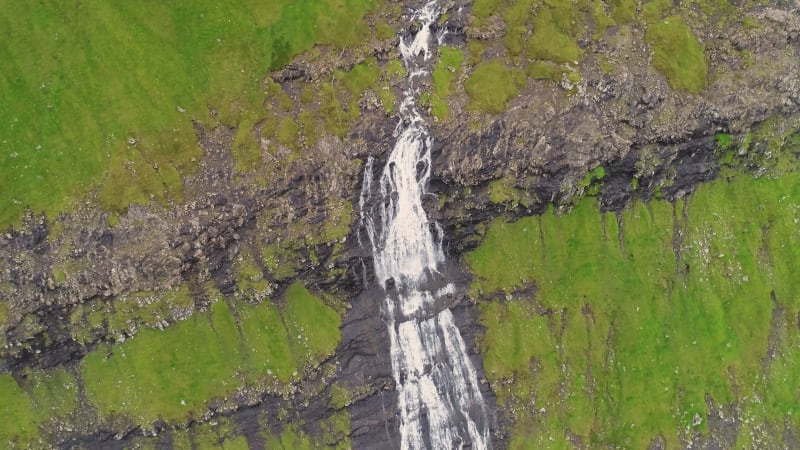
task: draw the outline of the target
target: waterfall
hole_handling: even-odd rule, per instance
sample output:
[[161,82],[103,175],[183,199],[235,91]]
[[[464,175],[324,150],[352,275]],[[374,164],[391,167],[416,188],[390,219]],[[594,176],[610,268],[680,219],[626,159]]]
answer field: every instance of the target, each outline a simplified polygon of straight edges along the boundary
[[426,122],[414,103],[420,91],[419,82],[430,75],[428,67],[431,56],[431,26],[440,16],[437,0],[432,0],[414,13],[412,20],[421,26],[414,36],[400,39],[399,50],[408,73],[403,99],[399,110],[400,120],[395,131],[396,143],[380,175],[378,186],[373,187],[373,160],[369,159],[365,167],[360,201],[362,226],[372,246],[375,279],[385,291],[383,310],[390,337],[391,364],[398,395],[401,449],[447,449],[467,447],[485,449],[490,447],[488,410],[479,389],[477,376],[451,312],[442,299],[455,292],[440,271],[446,261],[442,247],[442,229],[434,222],[429,222],[422,205],[431,172],[431,139],[426,128]]

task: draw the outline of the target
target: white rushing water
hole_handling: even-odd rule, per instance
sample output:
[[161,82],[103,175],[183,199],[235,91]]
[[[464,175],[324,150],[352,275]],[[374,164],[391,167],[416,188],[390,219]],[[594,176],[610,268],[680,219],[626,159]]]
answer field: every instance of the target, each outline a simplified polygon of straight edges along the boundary
[[490,448],[489,424],[487,408],[480,392],[476,372],[468,356],[466,347],[449,308],[434,308],[435,300],[454,292],[454,285],[446,283],[439,271],[445,260],[441,245],[442,231],[438,224],[429,222],[422,205],[431,171],[431,138],[428,134],[425,121],[415,105],[420,81],[429,76],[432,34],[430,27],[440,15],[437,0],[433,0],[414,13],[412,20],[422,26],[413,37],[400,40],[399,49],[409,74],[400,112],[401,119],[395,132],[396,143],[380,176],[377,197],[373,198],[373,159],[366,164],[360,203],[362,222],[373,248],[375,280],[386,290],[384,310],[390,338],[392,370],[399,396],[401,449],[449,449],[467,446],[477,449]]

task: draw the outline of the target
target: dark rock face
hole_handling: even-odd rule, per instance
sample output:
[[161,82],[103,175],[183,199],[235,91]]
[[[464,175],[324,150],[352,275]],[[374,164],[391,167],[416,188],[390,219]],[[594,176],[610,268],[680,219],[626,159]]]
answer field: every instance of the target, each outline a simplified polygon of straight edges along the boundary
[[[300,279],[313,288],[352,299],[342,325],[342,342],[327,364],[337,366],[335,380],[356,393],[346,407],[351,417],[350,438],[355,448],[389,449],[398,447],[396,402],[386,326],[381,317],[383,290],[374,283],[369,250],[359,246],[357,209],[362,167],[355,163],[372,156],[378,168],[392,144],[394,120],[374,111],[365,111],[346,140],[322,137],[310,156],[293,161],[272,161],[262,173],[235,177],[230,150],[234,131],[222,123],[212,128],[196,125],[198,140],[207,152],[199,172],[186,181],[187,201],[171,207],[134,206],[111,228],[106,214],[88,205],[50,222],[31,215],[22,229],[0,233],[0,299],[9,305],[8,323],[0,342],[0,373],[76,363],[99,342],[114,342],[113,336],[97,335],[87,345],[75,341],[69,328],[69,317],[76,306],[97,299],[111,302],[124,292],[161,290],[211,280],[223,294],[232,295],[237,287],[233,264],[243,248],[305,237],[291,227],[299,222],[310,230],[330,217],[329,199],[346,200],[355,206],[347,237],[336,242],[343,248],[334,252],[334,242],[308,242],[293,251],[304,262],[292,279]],[[800,18],[790,5],[774,5],[753,13],[765,26],[758,34],[734,26],[715,35],[709,29],[703,37],[718,78],[703,95],[691,96],[672,91],[661,76],[648,67],[640,31],[615,48],[591,49],[579,68],[584,78],[572,96],[553,83],[533,82],[499,116],[488,119],[467,112],[465,96],[452,99],[452,121],[434,126],[433,175],[425,209],[444,229],[446,251],[452,260],[460,289],[452,308],[475,366],[483,373],[478,344],[482,332],[476,308],[467,297],[468,276],[456,266],[460,254],[475,247],[480,241],[479,229],[496,217],[540,214],[550,205],[565,206],[584,193],[579,182],[593,168],[603,165],[605,173],[598,195],[603,210],[620,211],[630,200],[651,198],[659,186],[661,195],[672,201],[692,192],[696,185],[716,178],[719,170],[715,133],[742,133],[768,117],[796,115],[800,109]],[[262,393],[257,402],[243,401],[237,410],[218,414],[232,417],[253,446],[260,445],[258,418],[268,416],[270,425],[282,423],[275,410],[290,409],[309,432],[330,414],[330,382],[320,390],[288,399]],[[67,448],[120,448],[140,430],[93,424],[63,436],[57,444]],[[328,65],[297,62],[273,76],[280,83],[310,83],[332,70]],[[487,194],[491,181],[507,179],[532,200],[525,204],[491,203]],[[714,448],[728,446],[725,436],[735,433],[719,406],[713,406],[709,426],[720,429],[718,441],[697,444]],[[455,13],[446,24],[449,44],[461,45],[470,33],[468,18]],[[609,74],[601,71],[592,51],[632,61]],[[763,70],[738,68],[734,53],[745,49],[758,57]],[[388,41],[374,51],[379,60],[390,59],[394,46]],[[290,282],[264,271],[272,286],[279,290]],[[158,437],[158,447],[171,448],[169,432]],[[485,382],[485,398],[494,398]],[[195,306],[204,307],[201,296]]]

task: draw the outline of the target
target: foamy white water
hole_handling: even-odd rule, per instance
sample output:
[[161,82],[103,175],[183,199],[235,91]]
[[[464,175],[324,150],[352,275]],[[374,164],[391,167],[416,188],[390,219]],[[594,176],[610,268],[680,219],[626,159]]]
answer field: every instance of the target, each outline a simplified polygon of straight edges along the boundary
[[430,313],[437,298],[455,292],[451,283],[430,292],[432,281],[440,279],[439,268],[446,261],[441,245],[442,231],[438,224],[429,222],[421,203],[431,174],[431,139],[426,128],[426,122],[414,104],[419,91],[418,81],[430,75],[426,63],[432,56],[431,41],[443,39],[444,33],[434,38],[430,27],[440,16],[437,0],[433,0],[414,13],[413,19],[422,26],[413,38],[400,40],[399,49],[409,74],[395,134],[397,140],[381,174],[377,197],[373,198],[373,159],[366,164],[360,202],[362,222],[373,248],[375,279],[386,291],[384,310],[390,337],[392,370],[399,395],[401,449],[449,449],[467,446],[478,449],[490,448],[488,411],[479,389],[476,372],[468,356],[466,347],[449,309]]

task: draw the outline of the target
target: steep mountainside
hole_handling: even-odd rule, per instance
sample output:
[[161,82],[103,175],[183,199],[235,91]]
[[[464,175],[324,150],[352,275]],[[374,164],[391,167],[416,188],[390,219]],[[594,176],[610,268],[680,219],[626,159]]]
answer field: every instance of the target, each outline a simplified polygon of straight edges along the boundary
[[[389,357],[389,340],[359,207],[367,159],[382,169],[393,143],[404,71],[395,44],[419,30],[406,14],[421,2],[301,1],[242,4],[143,11],[133,7],[14,6],[0,17],[14,39],[1,50],[14,67],[0,69],[3,91],[13,93],[0,128],[0,378],[0,448],[397,448],[397,394]],[[433,33],[439,39],[418,107],[430,119],[433,142],[431,194],[422,199],[427,215],[442,225],[454,292],[448,299],[493,413],[492,438],[496,448],[792,448],[800,445],[800,294],[796,280],[800,259],[800,8],[795,2],[462,0],[449,2]],[[53,45],[49,30],[66,39]],[[87,22],[112,31],[100,35]]]

